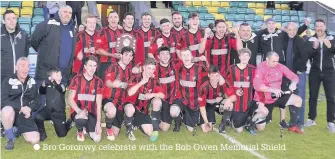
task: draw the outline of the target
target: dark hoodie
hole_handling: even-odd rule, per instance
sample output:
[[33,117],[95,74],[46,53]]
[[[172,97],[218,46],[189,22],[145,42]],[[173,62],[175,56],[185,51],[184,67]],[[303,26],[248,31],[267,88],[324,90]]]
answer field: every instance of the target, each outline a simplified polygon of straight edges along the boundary
[[15,73],[15,69],[16,61],[21,57],[27,57],[29,53],[29,49],[30,45],[29,38],[26,32],[22,30],[21,29],[17,23],[16,27],[15,32],[10,35],[6,29],[5,25],[3,24],[1,28],[1,81],[2,81],[7,77],[9,77]]

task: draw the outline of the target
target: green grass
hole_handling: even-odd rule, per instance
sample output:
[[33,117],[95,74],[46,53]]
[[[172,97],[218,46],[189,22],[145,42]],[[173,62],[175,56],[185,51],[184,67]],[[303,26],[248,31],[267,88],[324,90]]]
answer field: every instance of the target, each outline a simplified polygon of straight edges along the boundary
[[[234,145],[222,136],[214,132],[206,134],[202,133],[198,127],[198,136],[194,136],[183,127],[180,133],[173,133],[171,129],[169,132],[160,132],[158,141],[154,143],[150,142],[148,137],[143,134],[138,130],[135,133],[137,140],[133,142],[129,141],[125,136],[125,132],[123,128],[121,134],[114,142],[108,141],[105,136],[105,129],[103,129],[103,138],[101,142],[97,144],[92,141],[86,136],[86,140],[81,143],[77,142],[75,137],[76,131],[73,127],[66,138],[58,138],[55,133],[51,124],[46,122],[48,138],[45,142],[41,143],[41,149],[37,151],[34,150],[32,145],[26,144],[22,136],[15,141],[15,149],[11,151],[4,150],[4,145],[7,139],[1,138],[1,158],[45,158],[49,159],[56,158],[79,158],[83,159],[96,158],[142,158],[151,159],[166,158],[187,159],[208,158],[212,159],[221,158],[225,158],[252,159],[257,157],[246,151],[221,151],[220,144]],[[326,126],[326,102],[324,97],[320,96],[321,100],[318,104],[318,112],[317,125],[310,128],[305,128],[305,135],[300,135],[284,131],[284,137],[280,139],[280,130],[278,125],[279,121],[279,112],[276,108],[273,113],[273,122],[266,127],[265,131],[259,132],[257,136],[252,136],[246,132],[239,134],[235,133],[232,129],[228,129],[228,134],[244,145],[254,145],[258,144],[260,150],[256,151],[267,158],[282,159],[328,159],[333,158],[335,142],[335,134],[330,134]],[[125,151],[99,150],[99,147],[108,145],[136,145],[136,151]],[[70,145],[95,145],[96,149],[94,152],[86,150],[59,150],[61,144]],[[280,144],[285,145],[286,150],[271,151],[261,150],[261,144],[276,145]],[[194,150],[194,144],[205,145],[216,145],[219,150]],[[153,144],[156,145],[157,150],[140,150],[140,146]],[[191,145],[191,150],[176,150],[176,144],[187,145]],[[173,150],[160,150],[160,145],[171,145]],[[43,150],[45,145],[54,145],[57,150]],[[308,108],[308,102],[306,102],[306,109],[305,118],[307,118]],[[322,88],[319,94],[324,94]],[[289,119],[289,114],[286,118]]]

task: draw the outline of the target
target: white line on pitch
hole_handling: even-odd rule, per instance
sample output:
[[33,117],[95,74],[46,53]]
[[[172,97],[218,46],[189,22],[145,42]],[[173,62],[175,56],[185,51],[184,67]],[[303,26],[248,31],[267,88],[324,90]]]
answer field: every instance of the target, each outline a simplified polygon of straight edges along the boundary
[[222,136],[233,144],[240,146],[238,147],[242,147],[242,146],[246,148],[243,150],[247,151],[253,155],[261,159],[268,159],[263,155],[262,155],[255,151],[242,144],[238,141],[226,134],[219,133],[219,130],[216,128],[212,129],[217,133]]

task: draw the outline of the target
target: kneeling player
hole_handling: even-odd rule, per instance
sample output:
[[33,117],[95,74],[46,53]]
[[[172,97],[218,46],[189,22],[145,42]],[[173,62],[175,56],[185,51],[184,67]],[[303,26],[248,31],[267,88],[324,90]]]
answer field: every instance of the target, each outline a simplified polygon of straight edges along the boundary
[[[136,140],[136,139],[132,131],[133,131],[132,125],[136,126],[141,128],[146,135],[150,136],[150,141],[156,141],[158,138],[158,133],[160,118],[160,110],[162,105],[162,101],[165,97],[165,93],[157,79],[154,78],[154,74],[156,67],[156,62],[154,58],[148,58],[146,60],[143,69],[142,76],[138,77],[135,77],[130,80],[128,94],[128,98],[129,102],[126,102],[124,109],[125,113],[124,120],[127,128],[126,132],[129,139],[132,140]],[[149,110],[151,104],[152,108],[151,117],[149,114]]]
[[[230,88],[229,89],[227,84],[220,85],[219,81],[220,81],[221,76],[220,74],[220,70],[215,66],[211,66],[209,70],[209,75],[208,73],[209,80],[207,80],[201,85],[200,90],[200,101],[202,101],[200,107],[200,111],[202,118],[200,118],[200,124],[203,131],[203,132],[207,132],[212,131],[212,125],[216,123],[215,115],[215,111],[217,111],[220,115],[219,107],[224,104],[224,108],[229,108],[229,105],[232,109],[233,103],[236,99],[236,96],[234,94],[234,90]],[[231,109],[227,110],[223,111],[224,115],[227,111],[231,111]],[[224,94],[229,97],[226,99],[224,99]]]
[[39,104],[38,101],[38,94],[35,80],[28,75],[29,69],[29,59],[25,57],[21,57],[17,60],[15,70],[17,72],[10,77],[4,79],[2,83],[1,92],[1,121],[5,130],[5,133],[7,138],[7,142],[4,149],[11,150],[14,148],[15,135],[14,126],[16,126],[19,134],[22,134],[26,142],[33,144],[39,143],[40,137],[37,126],[31,113],[32,112],[37,110]]
[[255,125],[258,130],[263,130],[265,126],[265,118],[269,111],[265,108],[263,103],[257,102],[253,102],[253,80],[255,76],[255,66],[248,64],[251,56],[251,51],[248,49],[243,48],[243,49],[238,50],[239,60],[240,58],[240,63],[230,66],[230,73],[227,78],[228,78],[228,82],[232,85],[236,93],[237,97],[231,117],[232,125],[237,132],[240,133],[242,132],[245,125],[248,124],[247,127],[250,132],[255,135],[256,133],[253,124],[257,124]]
[[48,73],[49,78],[48,80],[43,82],[39,89],[39,94],[45,94],[46,96],[46,107],[44,107],[39,111],[37,113],[35,117],[35,121],[37,125],[40,135],[40,141],[44,141],[47,137],[46,131],[45,130],[44,121],[47,120],[51,120],[55,129],[56,133],[58,137],[64,137],[68,134],[67,133],[70,128],[71,124],[72,121],[66,122],[66,116],[65,109],[66,105],[65,100],[64,94],[65,96],[65,86],[61,83],[62,77],[61,70],[59,69],[51,69]]
[[115,140],[115,136],[118,135],[122,125],[124,112],[123,111],[123,104],[125,100],[126,90],[131,73],[130,67],[128,67],[129,63],[133,60],[134,50],[130,47],[123,47],[121,51],[121,59],[116,63],[111,65],[106,71],[104,90],[103,97],[103,105],[104,105],[103,109],[106,115],[105,120],[106,123],[107,139],[111,141]]
[[84,141],[85,138],[83,132],[83,128],[86,128],[87,133],[88,132],[91,139],[96,142],[99,142],[101,138],[101,114],[102,92],[102,87],[103,83],[101,79],[94,75],[98,66],[98,62],[97,58],[93,56],[88,56],[85,61],[84,66],[85,71],[75,76],[72,80],[70,86],[70,90],[68,98],[69,105],[71,106],[70,114],[72,121],[74,121],[78,130],[77,135],[77,141]]
[[[155,73],[158,78],[161,85],[164,90],[167,94],[165,101],[163,101],[161,112],[161,122],[159,126],[161,130],[165,131],[169,131],[168,130],[172,121],[172,118],[170,112],[170,107],[173,103],[175,97],[176,91],[176,82],[175,84],[176,78],[176,70],[178,70],[183,64],[181,60],[171,60],[172,54],[170,48],[166,46],[163,46],[158,49],[158,55],[159,63],[157,69]],[[180,124],[181,124],[179,119],[178,121],[175,121],[175,126],[173,130],[175,132],[179,132]],[[206,60],[205,56],[201,56],[203,57],[195,57],[191,60],[194,62],[200,61],[204,61]]]
[[[181,117],[180,115],[182,111],[184,111],[183,118],[183,123],[186,125],[187,129],[195,134],[196,130],[196,126],[199,120],[199,100],[198,102],[201,81],[203,77],[207,75],[206,69],[204,65],[192,62],[193,57],[190,50],[181,50],[181,57],[183,64],[177,71],[176,70],[178,79],[176,83],[177,89],[175,90],[180,90],[176,92],[176,99],[170,109],[171,115],[175,120],[180,121]],[[180,122],[175,122],[178,123]]]

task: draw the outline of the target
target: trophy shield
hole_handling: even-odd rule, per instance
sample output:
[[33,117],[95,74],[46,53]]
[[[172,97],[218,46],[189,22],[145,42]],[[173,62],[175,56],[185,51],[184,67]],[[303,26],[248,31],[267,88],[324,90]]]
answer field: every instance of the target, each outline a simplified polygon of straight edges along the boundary
[[136,45],[136,41],[135,37],[127,33],[123,33],[125,34],[121,34],[118,38],[117,40],[116,49],[117,53],[121,53],[121,51],[123,47],[128,47],[126,46],[133,48],[135,53]]

